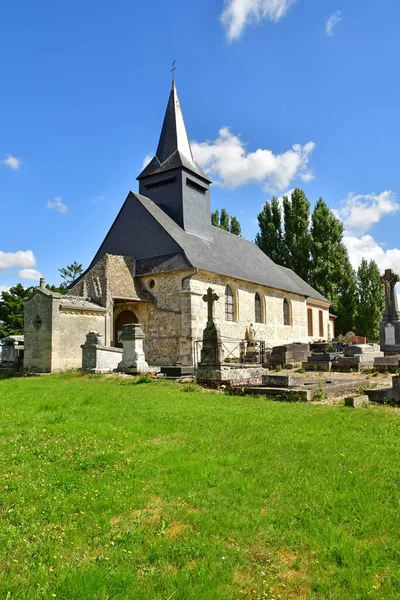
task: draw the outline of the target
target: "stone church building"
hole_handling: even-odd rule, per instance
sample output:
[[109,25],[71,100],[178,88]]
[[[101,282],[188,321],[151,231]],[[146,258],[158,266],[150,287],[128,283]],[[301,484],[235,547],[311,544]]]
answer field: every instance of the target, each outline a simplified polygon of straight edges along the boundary
[[330,339],[333,335],[333,323],[329,314],[329,301],[290,270],[277,265],[253,243],[211,225],[210,180],[193,157],[175,85],[173,81],[156,155],[138,176],[139,193],[129,193],[109,231],[88,268],[70,287],[66,296],[48,291],[43,280],[25,306],[25,368],[50,372],[82,367],[82,346],[89,331],[101,332],[105,346],[120,347],[119,335],[124,324],[140,322],[144,330],[146,359],[150,365],[192,365],[194,360],[194,341],[201,339],[207,318],[207,306],[202,297],[210,285],[219,297],[215,305],[216,321],[224,341],[242,340],[249,325],[253,322],[257,339],[266,341],[267,348],[290,342],[307,342],[316,339]]

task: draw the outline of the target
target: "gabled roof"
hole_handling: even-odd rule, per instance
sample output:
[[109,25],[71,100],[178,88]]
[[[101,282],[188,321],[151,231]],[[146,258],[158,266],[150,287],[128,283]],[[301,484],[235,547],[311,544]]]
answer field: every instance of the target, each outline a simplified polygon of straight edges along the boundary
[[194,159],[192,153],[183,116],[176,89],[175,82],[173,81],[158,145],[155,157],[152,160],[144,169],[137,178],[139,180],[151,175],[182,167],[194,172],[209,183],[210,181],[208,177]]
[[[213,231],[213,240],[203,238],[185,231],[156,204],[144,196],[131,192],[126,201],[136,199],[153,217],[180,247],[189,264],[193,267],[250,282],[313,298],[328,303],[329,301],[289,269],[277,265],[253,243],[219,228],[211,226]],[[154,273],[162,270],[155,264],[150,271]],[[137,270],[137,275],[144,274],[149,271],[144,268],[142,273]],[[142,264],[148,266],[148,262],[141,260]],[[137,256],[136,260],[146,258]]]
[[89,268],[73,283],[71,288],[96,264],[107,254],[129,256],[135,259],[135,276],[157,273],[179,271],[195,268],[281,290],[329,303],[330,302],[289,269],[277,265],[252,242],[211,225],[212,239],[208,239],[186,232],[153,201],[142,195],[131,191],[99,249]]

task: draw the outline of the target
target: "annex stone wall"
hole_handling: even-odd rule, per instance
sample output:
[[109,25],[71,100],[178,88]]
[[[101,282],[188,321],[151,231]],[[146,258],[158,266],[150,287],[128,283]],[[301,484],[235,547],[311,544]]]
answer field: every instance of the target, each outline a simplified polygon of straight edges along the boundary
[[24,358],[24,368],[35,371],[44,372],[55,372],[82,368],[82,356],[81,345],[85,342],[87,333],[94,330],[100,332],[104,337],[107,311],[103,308],[78,298],[51,292],[47,289],[37,288],[32,296],[26,303],[25,308],[24,331],[26,348]]

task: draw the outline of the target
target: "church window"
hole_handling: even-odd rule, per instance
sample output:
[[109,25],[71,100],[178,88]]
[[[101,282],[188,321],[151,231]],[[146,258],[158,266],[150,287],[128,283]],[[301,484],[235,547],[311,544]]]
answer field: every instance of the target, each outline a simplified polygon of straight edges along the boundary
[[323,316],[323,312],[321,309],[319,312],[319,335],[322,339],[324,336],[324,329]]
[[233,293],[231,288],[228,284],[225,289],[225,320],[228,321],[233,321],[234,319],[234,300]]
[[262,323],[262,307],[260,295],[257,292],[255,295],[255,322],[258,323]]
[[203,194],[205,194],[207,190],[207,189],[200,185],[196,182],[188,178],[186,178],[186,182],[187,186]]
[[307,311],[308,329],[308,336],[311,337],[313,336],[313,312],[311,308],[308,308]]
[[283,301],[283,317],[284,325],[291,325],[290,305],[289,304],[288,300],[285,298]]

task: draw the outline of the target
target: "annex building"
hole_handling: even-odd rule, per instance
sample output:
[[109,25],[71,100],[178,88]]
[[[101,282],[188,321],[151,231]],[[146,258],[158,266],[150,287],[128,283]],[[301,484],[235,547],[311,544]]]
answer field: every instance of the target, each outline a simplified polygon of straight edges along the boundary
[[210,286],[219,297],[215,307],[216,322],[224,340],[244,340],[246,330],[252,322],[256,331],[256,336],[270,347],[291,342],[306,342],[316,339],[331,339],[334,333],[329,313],[329,301],[289,269],[277,265],[253,243],[211,225],[210,196],[210,180],[193,157],[176,89],[173,81],[156,154],[138,177],[139,193],[130,191],[115,220],[88,268],[70,287],[66,296],[46,290],[43,280],[25,306],[25,368],[50,372],[82,367],[82,346],[89,331],[101,333],[105,346],[120,347],[119,335],[124,324],[140,322],[144,331],[146,360],[151,365],[192,365],[194,358],[194,341],[200,339],[207,320],[207,307],[202,298]]

